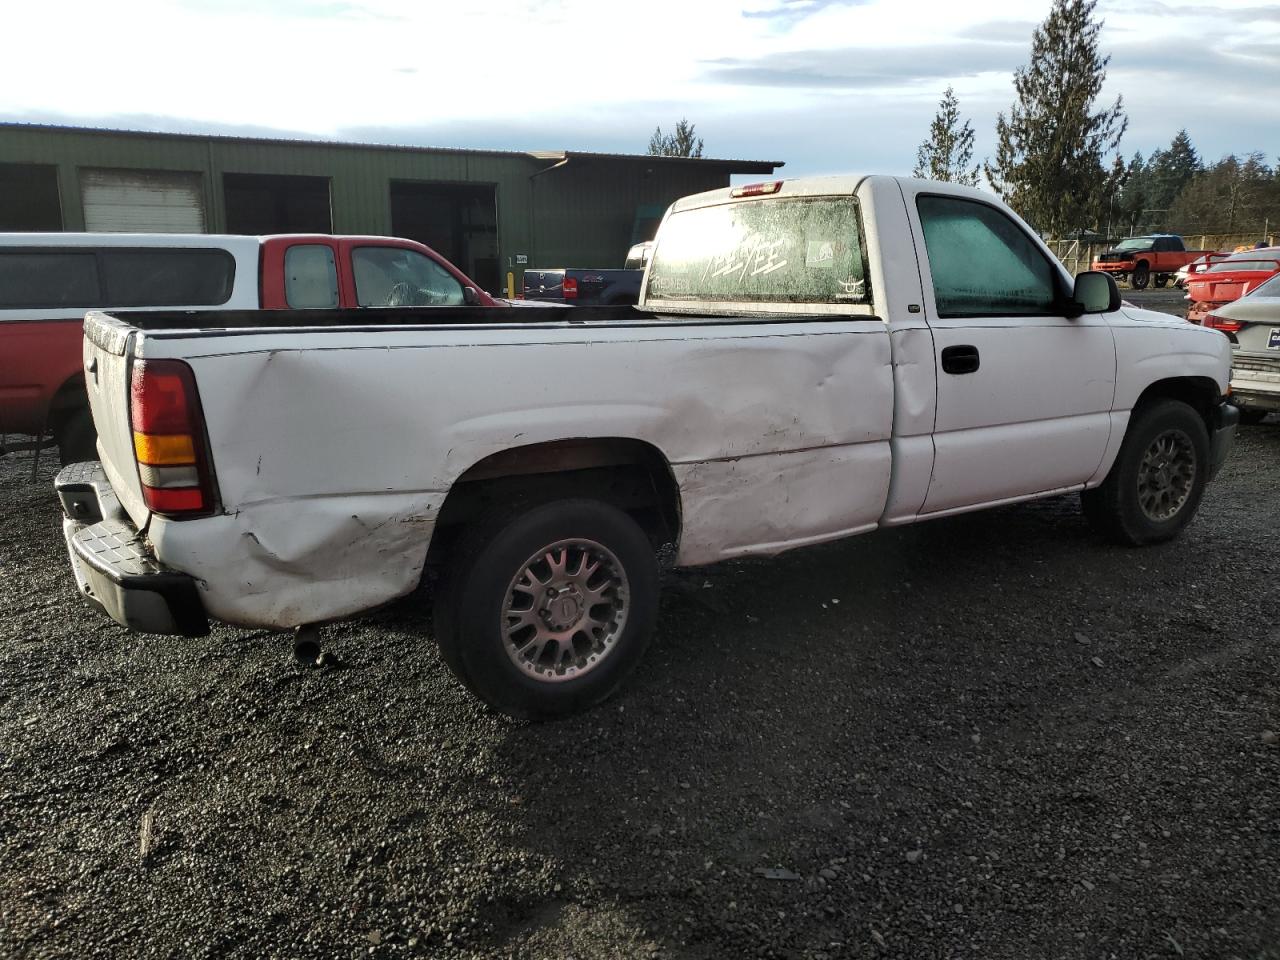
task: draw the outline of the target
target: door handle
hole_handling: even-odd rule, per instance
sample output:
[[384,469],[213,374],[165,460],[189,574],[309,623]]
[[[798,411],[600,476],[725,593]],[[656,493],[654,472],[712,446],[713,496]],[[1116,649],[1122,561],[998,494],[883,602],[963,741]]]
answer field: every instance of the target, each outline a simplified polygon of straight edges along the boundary
[[944,348],[941,354],[941,363],[943,371],[950,374],[961,375],[976,372],[980,366],[980,357],[977,348],[972,345],[957,345]]

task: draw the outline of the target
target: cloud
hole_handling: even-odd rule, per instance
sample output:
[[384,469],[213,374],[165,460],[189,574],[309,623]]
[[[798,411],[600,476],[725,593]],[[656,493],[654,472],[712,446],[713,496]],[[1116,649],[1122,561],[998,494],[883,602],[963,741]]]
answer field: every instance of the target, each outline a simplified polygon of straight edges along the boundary
[[1039,24],[1031,21],[1013,20],[995,20],[983,22],[957,32],[957,37],[993,43],[1022,45],[1029,51],[1032,34]]
[[784,27],[789,27],[828,8],[862,5],[869,0],[774,0],[774,5],[757,10],[745,10],[741,13],[744,18],[770,21]]
[[751,60],[728,58],[707,61],[706,79],[732,85],[849,90],[894,86],[929,80],[974,76],[982,73],[1010,71],[1025,60],[1026,52],[1007,43],[987,42],[963,42],[955,44],[936,43],[911,47],[850,47],[838,49],[801,51],[772,54]]
[[1195,4],[1189,7],[1177,6],[1157,0],[1112,0],[1104,5],[1101,13],[1113,12],[1152,17],[1174,17],[1182,19],[1192,18],[1213,20],[1223,25],[1230,25],[1233,30],[1247,29],[1249,25],[1257,23],[1280,23],[1280,6],[1229,7],[1210,4]]

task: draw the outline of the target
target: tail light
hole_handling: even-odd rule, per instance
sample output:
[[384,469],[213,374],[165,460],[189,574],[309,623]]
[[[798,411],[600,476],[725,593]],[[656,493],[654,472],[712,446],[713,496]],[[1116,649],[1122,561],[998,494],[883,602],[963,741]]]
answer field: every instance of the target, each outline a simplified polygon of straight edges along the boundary
[[1202,322],[1203,326],[1229,333],[1234,333],[1240,331],[1243,325],[1241,322],[1223,317],[1210,313],[1205,316]]
[[189,366],[181,360],[138,360],[131,371],[130,412],[134,448],[144,500],[148,508],[162,515],[184,517],[208,514],[213,508],[212,479],[206,451],[206,436],[193,374]]
[[571,278],[567,277],[563,279],[562,294],[564,299],[576,299],[578,295],[578,282],[576,278]]

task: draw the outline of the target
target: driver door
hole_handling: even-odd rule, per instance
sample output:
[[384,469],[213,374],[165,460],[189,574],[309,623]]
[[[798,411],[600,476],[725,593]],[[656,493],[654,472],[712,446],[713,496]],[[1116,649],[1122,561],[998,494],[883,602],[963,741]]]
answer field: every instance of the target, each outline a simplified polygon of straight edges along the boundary
[[921,514],[944,513],[1061,490],[1079,489],[1097,471],[1107,447],[1116,376],[1116,354],[1111,328],[1105,313],[1067,319],[1063,305],[1071,290],[1063,271],[1019,222],[999,208],[975,198],[920,193],[907,199],[921,263],[927,321],[933,333],[937,386],[934,468]]

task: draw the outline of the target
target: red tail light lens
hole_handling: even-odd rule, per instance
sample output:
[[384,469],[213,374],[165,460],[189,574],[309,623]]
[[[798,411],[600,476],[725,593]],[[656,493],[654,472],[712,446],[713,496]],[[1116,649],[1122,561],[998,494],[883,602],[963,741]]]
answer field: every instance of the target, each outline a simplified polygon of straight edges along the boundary
[[189,366],[180,360],[139,360],[132,366],[130,412],[134,448],[144,500],[151,510],[167,516],[184,517],[207,514],[213,509],[212,480],[206,453],[206,436],[193,374]]
[[565,277],[563,281],[562,294],[565,299],[575,299],[578,295],[578,281],[574,278]]
[[769,182],[755,183],[732,189],[730,195],[735,198],[775,194],[780,191],[783,185],[783,181],[773,181]]
[[1229,333],[1237,332],[1242,329],[1243,324],[1238,321],[1226,318],[1211,313],[1206,315],[1202,323],[1203,326]]

